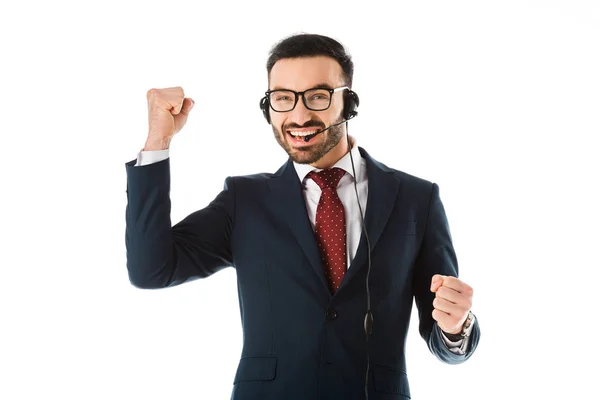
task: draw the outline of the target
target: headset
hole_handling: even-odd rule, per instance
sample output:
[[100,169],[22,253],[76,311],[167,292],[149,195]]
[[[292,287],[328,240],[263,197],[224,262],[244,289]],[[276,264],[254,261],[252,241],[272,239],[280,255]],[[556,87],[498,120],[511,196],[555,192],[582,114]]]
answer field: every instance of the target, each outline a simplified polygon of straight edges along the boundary
[[[368,380],[370,363],[369,352],[369,336],[371,335],[373,327],[373,315],[371,309],[371,301],[370,296],[369,281],[371,265],[371,247],[364,221],[364,214],[359,199],[356,180],[354,178],[354,185],[356,197],[361,217],[361,225],[368,247],[368,268],[366,278],[367,310],[364,319],[364,329],[367,345],[367,367],[365,377],[365,399],[368,400]],[[344,106],[342,114],[343,120],[324,129],[319,131],[315,134],[321,133],[335,126],[346,123],[346,132],[348,145],[350,143],[348,133],[348,121],[358,115],[357,109],[359,104],[359,100],[358,95],[353,91],[348,89],[344,91]],[[267,122],[271,124],[269,109],[271,108],[267,94],[260,101],[260,108]],[[352,153],[349,149],[354,177],[356,175]]]

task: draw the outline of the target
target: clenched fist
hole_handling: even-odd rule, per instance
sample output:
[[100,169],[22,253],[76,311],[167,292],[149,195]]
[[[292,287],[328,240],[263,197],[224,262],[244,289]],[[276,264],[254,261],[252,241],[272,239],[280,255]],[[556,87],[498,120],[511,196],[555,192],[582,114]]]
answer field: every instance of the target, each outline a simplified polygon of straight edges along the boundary
[[467,318],[472,306],[473,289],[468,285],[455,277],[436,274],[432,278],[430,291],[437,293],[433,303],[434,309],[431,316],[437,321],[442,331],[451,334],[457,334],[461,332],[463,325]]
[[186,98],[182,87],[172,87],[161,89],[151,89],[147,92],[149,129],[148,136],[144,150],[160,150],[167,149],[173,136],[182,129],[186,122],[190,111],[194,105],[194,101],[190,98]]

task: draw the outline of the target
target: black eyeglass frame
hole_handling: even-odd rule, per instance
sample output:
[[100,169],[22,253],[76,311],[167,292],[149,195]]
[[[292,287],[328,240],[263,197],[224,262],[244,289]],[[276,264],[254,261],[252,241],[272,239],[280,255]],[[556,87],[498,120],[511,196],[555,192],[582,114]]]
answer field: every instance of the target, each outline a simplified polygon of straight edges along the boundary
[[[324,111],[328,109],[331,105],[333,94],[336,92],[344,90],[350,90],[349,86],[344,86],[335,88],[319,87],[311,88],[304,91],[298,92],[288,89],[283,89],[269,90],[264,93],[271,109],[275,112],[289,112],[295,109],[299,98],[301,95],[304,106],[309,110],[314,111]],[[295,97],[294,104],[290,110],[282,111],[275,110],[272,105],[270,99],[270,94],[276,92],[290,92],[294,93]],[[314,109],[308,106],[306,99],[304,95],[307,92],[313,90],[327,90],[330,94],[329,99],[329,103],[326,108],[320,109]]]

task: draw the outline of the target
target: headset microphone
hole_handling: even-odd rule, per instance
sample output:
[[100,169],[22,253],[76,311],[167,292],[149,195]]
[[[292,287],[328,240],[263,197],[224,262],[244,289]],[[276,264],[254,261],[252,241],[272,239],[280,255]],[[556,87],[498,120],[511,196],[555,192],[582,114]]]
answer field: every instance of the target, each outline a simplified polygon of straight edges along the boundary
[[353,118],[353,115],[346,119],[345,119],[340,122],[334,124],[322,130],[318,131],[313,134],[305,136],[304,137],[304,141],[307,142],[315,136],[331,128],[339,125],[343,123],[348,121],[349,119]]

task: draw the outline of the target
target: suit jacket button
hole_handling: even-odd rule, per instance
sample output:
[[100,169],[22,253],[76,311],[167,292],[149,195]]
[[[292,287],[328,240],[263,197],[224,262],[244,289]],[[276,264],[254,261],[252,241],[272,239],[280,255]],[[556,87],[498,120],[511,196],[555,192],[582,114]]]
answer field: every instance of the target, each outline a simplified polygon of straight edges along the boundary
[[338,315],[336,310],[329,308],[331,309],[327,309],[326,313],[326,317],[328,320],[332,320],[336,318],[337,318]]

